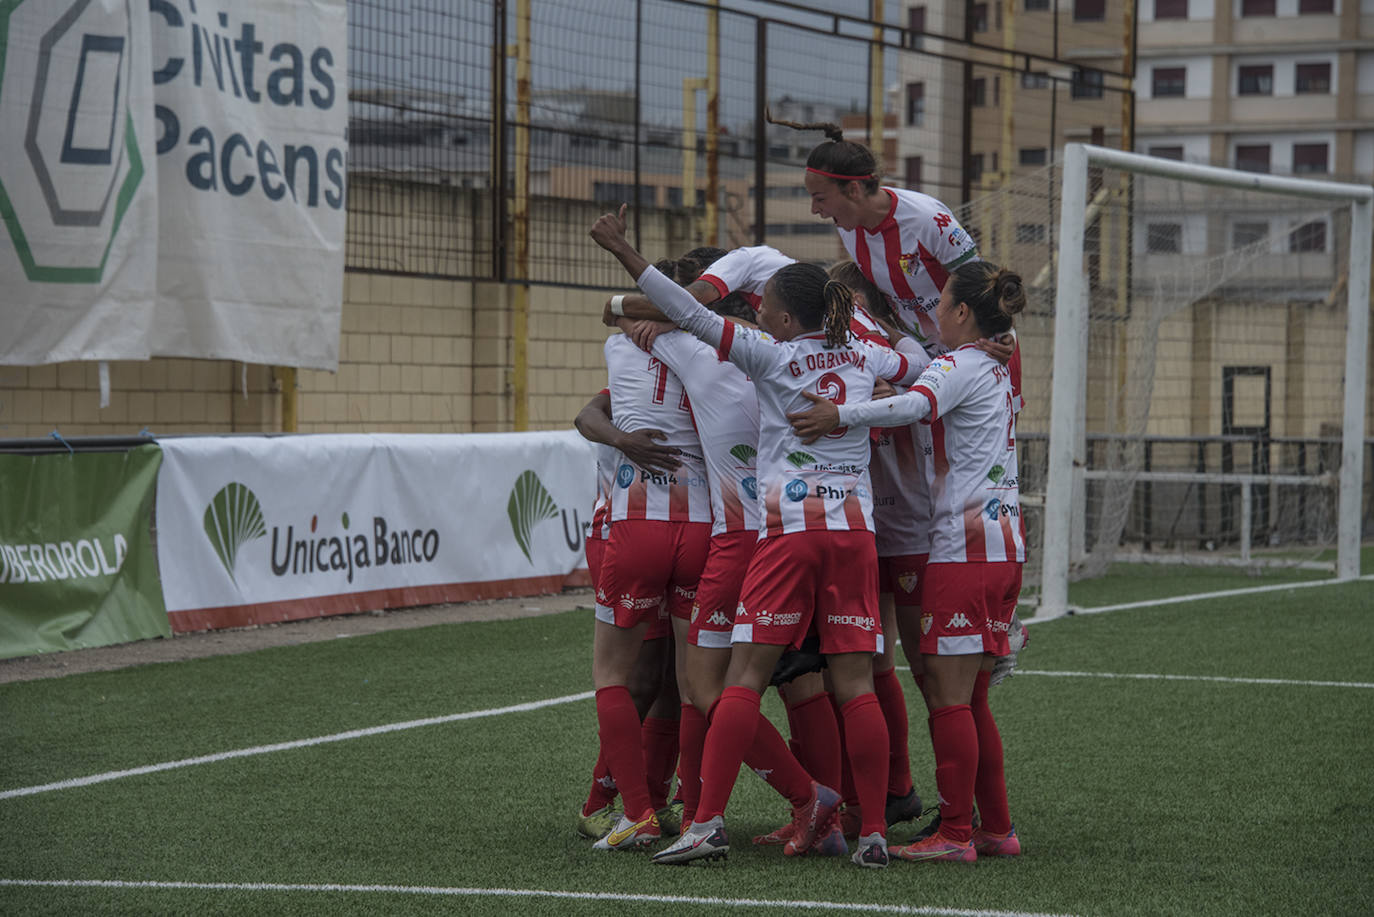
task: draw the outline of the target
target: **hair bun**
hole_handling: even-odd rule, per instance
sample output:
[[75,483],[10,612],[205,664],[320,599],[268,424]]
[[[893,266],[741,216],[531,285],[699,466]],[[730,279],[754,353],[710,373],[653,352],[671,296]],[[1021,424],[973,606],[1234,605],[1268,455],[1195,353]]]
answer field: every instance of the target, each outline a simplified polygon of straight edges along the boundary
[[999,307],[1009,315],[1015,315],[1023,311],[1026,305],[1026,298],[1022,278],[1014,271],[1004,268],[998,271],[995,280]]

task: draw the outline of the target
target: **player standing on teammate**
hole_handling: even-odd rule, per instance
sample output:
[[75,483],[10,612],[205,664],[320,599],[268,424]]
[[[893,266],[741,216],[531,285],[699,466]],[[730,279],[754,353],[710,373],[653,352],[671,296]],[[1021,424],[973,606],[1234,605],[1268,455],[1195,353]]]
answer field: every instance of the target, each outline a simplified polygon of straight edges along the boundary
[[[790,417],[795,432],[807,442],[852,425],[898,425],[922,421],[923,439],[932,449],[927,474],[933,499],[932,544],[923,588],[920,648],[923,657],[941,818],[938,832],[890,852],[904,859],[974,861],[978,855],[1018,855],[1021,847],[1009,817],[1000,734],[987,703],[988,682],[996,659],[1009,655],[1008,634],[1020,587],[1026,545],[1018,495],[1014,402],[1008,370],[975,346],[977,340],[1007,331],[1026,302],[1019,275],[977,261],[957,268],[934,313],[944,341],[954,349],[932,361],[907,394],[865,404],[833,402],[807,394],[816,407]],[[971,825],[975,797],[983,824],[976,830]]]
[[[706,740],[702,793],[695,822],[677,842],[655,856],[655,862],[680,863],[729,851],[722,814],[745,752],[752,744],[758,727],[760,697],[785,646],[799,642],[813,624],[820,637],[851,740],[847,747],[864,815],[864,834],[853,861],[878,868],[887,864],[883,810],[887,781],[887,731],[872,688],[872,659],[881,638],[876,605],[876,557],[873,545],[867,435],[843,430],[808,452],[799,449],[785,414],[805,404],[801,393],[814,390],[862,402],[870,398],[875,377],[913,382],[920,367],[899,354],[850,339],[851,293],[814,265],[788,265],[770,279],[757,317],[764,333],[741,329],[711,312],[649,265],[625,238],[624,206],[619,213],[601,216],[590,233],[598,244],[613,254],[669,318],[710,345],[754,379],[760,403],[759,491],[763,504],[763,536],[751,560],[735,622],[728,684],[717,705]],[[831,824],[840,800],[835,790],[816,784],[788,753],[801,787],[791,793],[799,828],[784,852],[803,853]]]

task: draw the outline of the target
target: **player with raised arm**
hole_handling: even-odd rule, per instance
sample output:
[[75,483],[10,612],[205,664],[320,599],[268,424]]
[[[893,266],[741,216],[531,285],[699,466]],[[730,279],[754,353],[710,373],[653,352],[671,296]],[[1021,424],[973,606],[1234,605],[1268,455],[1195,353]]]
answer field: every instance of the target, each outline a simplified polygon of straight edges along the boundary
[[[716,706],[706,740],[702,793],[694,823],[677,842],[655,856],[655,862],[680,863],[728,852],[723,812],[742,760],[758,729],[760,696],[784,647],[798,642],[814,625],[826,654],[851,741],[847,747],[864,814],[864,834],[853,860],[862,866],[887,865],[883,812],[886,789],[887,733],[872,687],[872,659],[882,637],[876,608],[876,560],[872,533],[867,436],[843,430],[807,453],[787,424],[786,413],[805,404],[801,392],[816,390],[862,402],[870,398],[876,377],[910,383],[922,367],[898,353],[850,339],[851,293],[814,265],[788,265],[769,280],[758,315],[762,332],[740,328],[711,312],[650,266],[626,240],[623,206],[619,214],[602,215],[590,233],[600,246],[612,253],[670,319],[714,348],[754,379],[760,403],[759,492],[763,503],[762,536],[750,564],[736,616],[727,686]],[[840,800],[835,790],[817,784],[787,755],[810,789],[803,802],[791,793],[798,829],[784,852],[801,853],[830,826]]]
[[[923,442],[932,450],[927,475],[933,500],[931,553],[923,589],[920,647],[926,671],[925,689],[940,798],[940,826],[936,833],[890,852],[904,859],[974,861],[978,855],[1018,855],[1021,847],[1008,813],[1000,734],[987,703],[988,680],[997,658],[1009,655],[1008,637],[1025,559],[1025,541],[1018,496],[1014,403],[1008,370],[973,345],[978,339],[1006,332],[1026,303],[1019,275],[982,262],[957,267],[934,313],[944,341],[954,349],[932,361],[907,394],[865,404],[836,402],[807,394],[815,407],[790,416],[794,431],[807,443],[853,425],[895,425],[923,421]],[[975,797],[982,820],[980,828],[971,827]]]

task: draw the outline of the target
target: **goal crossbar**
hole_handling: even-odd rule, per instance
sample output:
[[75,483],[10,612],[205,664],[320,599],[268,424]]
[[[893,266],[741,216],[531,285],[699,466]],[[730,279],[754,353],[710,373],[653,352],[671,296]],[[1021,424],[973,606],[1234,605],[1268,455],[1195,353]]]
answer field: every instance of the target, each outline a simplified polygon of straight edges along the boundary
[[1067,614],[1075,495],[1082,500],[1081,484],[1087,464],[1083,447],[1080,393],[1086,384],[1088,329],[1088,280],[1083,263],[1089,168],[1099,167],[1239,190],[1273,193],[1351,205],[1342,443],[1339,481],[1336,579],[1353,580],[1360,576],[1360,512],[1367,380],[1366,351],[1369,332],[1371,251],[1374,247],[1374,187],[1243,172],[1074,143],[1064,149],[1054,333],[1050,428],[1043,525],[1043,577],[1038,619]]

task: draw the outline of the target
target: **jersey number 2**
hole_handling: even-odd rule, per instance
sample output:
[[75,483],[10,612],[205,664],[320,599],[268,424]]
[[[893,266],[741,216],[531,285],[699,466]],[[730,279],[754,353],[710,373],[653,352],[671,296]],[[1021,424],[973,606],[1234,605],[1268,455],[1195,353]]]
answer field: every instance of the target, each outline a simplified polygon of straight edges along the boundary
[[[846,388],[843,378],[834,372],[822,375],[817,383],[817,393],[837,405],[845,404]],[[838,438],[844,436],[849,429],[845,426],[839,426],[825,436],[832,438]]]

